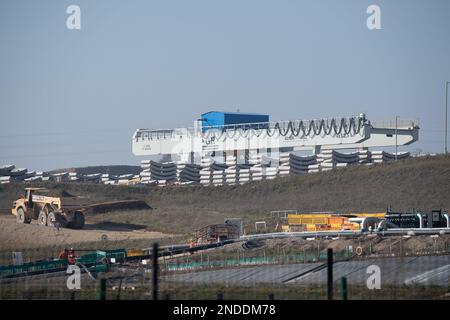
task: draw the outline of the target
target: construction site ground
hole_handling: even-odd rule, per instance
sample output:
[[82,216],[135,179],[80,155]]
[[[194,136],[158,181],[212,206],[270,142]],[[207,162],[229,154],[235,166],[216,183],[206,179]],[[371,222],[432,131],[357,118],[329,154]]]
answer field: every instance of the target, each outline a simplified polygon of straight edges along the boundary
[[97,242],[115,242],[118,244],[127,240],[136,240],[140,239],[145,241],[149,244],[153,241],[175,236],[161,232],[145,230],[142,226],[129,224],[107,223],[97,223],[87,219],[85,227],[81,230],[75,230],[62,228],[58,230],[54,228],[39,226],[35,220],[30,224],[17,224],[13,215],[0,215],[0,250],[9,250],[58,247],[68,247],[81,244],[94,244]]
[[[5,251],[18,249],[55,247],[77,245],[84,247],[111,248],[149,247],[154,240],[163,244],[187,242],[195,230],[211,224],[223,223],[225,218],[242,218],[247,233],[255,233],[255,221],[267,221],[267,231],[273,232],[276,224],[284,222],[271,218],[270,211],[275,210],[296,209],[302,212],[324,211],[345,212],[384,212],[389,205],[395,210],[404,211],[415,208],[425,210],[439,208],[450,209],[450,156],[436,156],[406,159],[401,161],[370,166],[355,166],[327,172],[288,177],[236,186],[208,187],[176,186],[159,187],[155,186],[114,186],[90,183],[36,183],[32,187],[45,187],[56,193],[67,192],[74,195],[87,197],[97,203],[121,200],[144,200],[152,209],[121,208],[114,211],[90,213],[86,215],[86,227],[82,230],[61,229],[58,236],[52,228],[38,226],[34,220],[31,225],[17,225],[10,211],[13,201],[23,194],[23,187],[32,185],[21,183],[12,183],[8,185],[0,185],[0,250]],[[330,246],[339,245],[342,240],[329,242]],[[108,240],[100,240],[105,234]]]

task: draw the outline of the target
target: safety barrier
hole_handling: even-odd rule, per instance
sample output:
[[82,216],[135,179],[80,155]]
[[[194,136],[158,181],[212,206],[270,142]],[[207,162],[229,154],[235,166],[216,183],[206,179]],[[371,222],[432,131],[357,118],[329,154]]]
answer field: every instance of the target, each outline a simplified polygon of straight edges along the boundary
[[[209,261],[197,261],[181,263],[168,262],[164,267],[166,271],[181,271],[216,268],[222,268],[238,266],[263,265],[272,264],[280,264],[297,263],[308,262],[325,261],[327,258],[327,252],[321,252],[318,254],[314,252],[299,253],[301,254],[279,256],[257,257],[252,257],[236,259],[215,260]],[[350,251],[344,251],[334,252],[335,259],[342,259],[349,258],[351,255]]]

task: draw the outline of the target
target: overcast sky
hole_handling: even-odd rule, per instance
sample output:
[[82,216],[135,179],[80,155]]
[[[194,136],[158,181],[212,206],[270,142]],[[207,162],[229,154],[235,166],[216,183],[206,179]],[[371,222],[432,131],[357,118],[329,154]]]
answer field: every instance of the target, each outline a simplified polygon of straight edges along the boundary
[[[138,1],[96,0],[46,1],[1,0],[0,8],[0,164],[10,163],[38,171],[65,167],[104,164],[138,164],[140,159],[131,154],[131,138],[135,128],[166,128],[190,126],[200,113],[215,110],[268,113],[272,120],[313,118],[355,115],[364,111],[371,120],[391,119],[396,115],[421,121],[420,141],[401,150],[421,149],[427,152],[444,152],[445,80],[450,81],[450,0],[370,0],[289,0],[222,0]],[[66,26],[66,9],[71,3],[81,7],[81,30],[69,30]],[[381,30],[369,30],[366,25],[367,7],[375,3],[381,7]]]

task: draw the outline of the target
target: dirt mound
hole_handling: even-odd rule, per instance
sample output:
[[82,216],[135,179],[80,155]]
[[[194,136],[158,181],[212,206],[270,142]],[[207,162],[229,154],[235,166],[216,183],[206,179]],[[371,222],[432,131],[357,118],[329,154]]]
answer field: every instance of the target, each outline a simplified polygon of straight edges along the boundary
[[88,213],[103,213],[121,210],[139,210],[152,209],[145,201],[139,200],[125,200],[123,201],[113,201],[98,203],[93,204],[89,206]]
[[437,156],[433,157],[414,158],[370,166],[354,166],[326,172],[279,178],[273,180],[256,182],[237,186],[207,187],[182,187],[154,188],[149,196],[152,204],[158,207],[162,207],[168,205],[189,208],[208,208],[215,210],[240,211],[244,214],[250,211],[267,213],[273,210],[297,209],[304,212],[381,212],[390,206],[395,210],[410,210],[414,208],[424,210],[440,208],[450,211],[450,156]]

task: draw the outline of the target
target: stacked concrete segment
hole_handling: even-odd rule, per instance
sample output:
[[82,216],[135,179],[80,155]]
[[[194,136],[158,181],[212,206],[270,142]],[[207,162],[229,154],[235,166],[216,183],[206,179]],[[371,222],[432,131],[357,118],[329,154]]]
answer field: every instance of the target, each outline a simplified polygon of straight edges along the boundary
[[177,163],[177,178],[181,183],[190,182],[196,183],[200,183],[200,172],[202,168],[200,165],[183,163]]
[[372,162],[375,163],[389,162],[390,161],[399,160],[407,158],[410,156],[410,152],[398,152],[397,154],[393,153],[389,153],[384,151],[373,151],[371,154]]
[[[299,156],[292,154],[290,154],[289,162],[290,172],[292,174],[303,174],[308,173],[310,169],[315,169],[315,167],[313,167],[317,165],[317,155]],[[310,166],[314,166],[312,167],[310,168]]]
[[280,153],[279,158],[278,175],[281,176],[288,176],[290,173],[290,154],[288,153]]
[[141,161],[141,171],[139,175],[127,174],[116,176],[108,174],[97,173],[82,175],[75,172],[65,172],[51,173],[30,171],[26,168],[18,168],[14,165],[0,165],[0,184],[10,183],[15,181],[32,182],[50,181],[65,182],[89,182],[109,184],[126,184],[137,182],[144,184],[154,184],[163,185],[175,183],[184,184],[217,185],[226,185],[243,184],[253,181],[257,181],[295,174],[301,174],[332,170],[343,167],[361,164],[368,165],[404,159],[410,156],[409,152],[390,153],[383,151],[372,151],[364,150],[346,153],[333,150],[325,150],[317,155],[300,156],[292,153],[280,153],[277,158],[259,154],[251,154],[246,164],[238,163],[237,157],[228,155],[224,163],[219,163],[210,158],[204,158],[200,164],[165,162],[158,162],[150,160]]
[[162,163],[154,161],[150,161],[150,167],[151,179],[154,180],[158,181],[158,185],[164,185],[164,184],[173,182],[177,180],[177,168],[175,163],[173,162],[164,162]]

